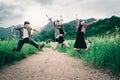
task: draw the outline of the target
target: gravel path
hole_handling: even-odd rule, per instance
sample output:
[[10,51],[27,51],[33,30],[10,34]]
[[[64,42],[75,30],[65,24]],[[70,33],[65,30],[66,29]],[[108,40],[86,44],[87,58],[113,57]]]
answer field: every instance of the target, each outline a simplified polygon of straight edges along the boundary
[[106,74],[101,72],[101,71],[91,68],[86,64],[85,64],[83,60],[75,58],[59,52],[58,51],[54,51],[48,48],[47,48],[38,54],[30,56],[25,59],[21,61],[16,63],[15,65],[10,65],[12,66],[7,67],[0,71],[0,80],[109,80],[109,76]]

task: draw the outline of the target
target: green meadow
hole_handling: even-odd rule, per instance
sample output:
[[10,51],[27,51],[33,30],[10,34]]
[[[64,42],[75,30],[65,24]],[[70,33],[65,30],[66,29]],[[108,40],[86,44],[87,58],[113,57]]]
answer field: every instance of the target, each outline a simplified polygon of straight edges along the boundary
[[[18,41],[16,40],[12,40],[14,41],[0,41],[0,67],[2,68],[4,65],[9,64],[13,64],[17,61],[21,60],[25,58],[29,55],[33,54],[37,54],[39,52],[38,49],[37,49],[31,45],[29,44],[24,44],[20,52],[12,52],[13,47],[16,46],[17,46]],[[46,47],[49,47],[49,45],[46,45]],[[43,43],[45,42],[40,42],[40,44]]]
[[[119,32],[116,31],[116,32],[110,35],[107,32],[106,34],[102,36],[92,37],[93,41],[93,44],[92,42],[91,46],[87,52],[83,50],[81,50],[82,52],[82,54],[78,53],[73,50],[74,46],[74,40],[70,40],[68,41],[70,46],[70,49],[64,48],[66,47],[62,48],[60,45],[58,48],[59,51],[64,52],[69,55],[79,57],[77,58],[81,58],[83,59],[89,63],[93,64],[94,66],[98,66],[99,68],[99,66],[110,69],[110,70],[115,71],[120,71],[120,36]],[[86,41],[87,43],[87,40]]]

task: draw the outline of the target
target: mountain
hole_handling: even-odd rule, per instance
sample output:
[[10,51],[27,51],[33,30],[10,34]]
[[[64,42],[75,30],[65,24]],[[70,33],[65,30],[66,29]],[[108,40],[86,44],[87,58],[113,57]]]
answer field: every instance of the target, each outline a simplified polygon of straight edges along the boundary
[[108,34],[110,35],[114,33],[118,31],[116,30],[117,28],[119,32],[120,30],[120,17],[114,16],[112,16],[112,17],[99,20],[98,22],[94,24],[89,28],[87,30],[86,35],[89,36],[96,36],[106,34],[110,33]]
[[[115,16],[111,16],[113,17],[102,19],[101,19],[94,24],[90,26],[92,27],[87,28],[85,35],[86,37],[89,36],[99,36],[103,35],[107,33],[109,33],[109,35],[110,35],[115,32],[116,32],[116,27],[119,31],[120,29],[120,17]],[[53,27],[49,22],[43,29],[41,32],[40,34],[39,32],[38,37],[36,34],[36,38],[33,38],[36,39],[37,37],[37,40],[44,41],[45,41],[52,38],[53,40],[54,38],[54,29]],[[75,39],[76,37],[76,20],[73,20],[67,23],[65,23],[63,24],[64,28],[67,33],[68,34],[64,37],[67,39]],[[85,20],[87,24],[88,23],[91,22],[97,19],[91,18]],[[81,20],[83,20],[82,18]]]
[[[54,39],[54,28],[52,24],[51,23],[47,23],[45,26],[45,27],[42,28],[42,32],[37,34],[33,34],[33,38],[37,41],[41,40],[42,41],[52,38]],[[5,28],[1,27],[0,27],[0,39],[5,40],[7,40],[12,39],[12,27]],[[64,23],[63,25],[65,26],[65,30],[68,32],[68,34],[72,36],[72,34],[69,34],[69,31],[67,31],[69,29],[70,30],[74,29],[73,30],[75,30],[76,21],[74,20],[72,21],[71,21],[68,23]],[[90,22],[96,19],[92,18],[89,18],[91,19],[87,19],[86,22]],[[72,32],[75,33],[74,31]]]
[[0,39],[5,40],[13,38],[12,37],[12,27],[4,28],[0,27]]
[[[89,36],[95,36],[102,35],[107,33],[107,34],[109,33],[110,35],[115,32],[116,32],[116,28],[118,30],[120,30],[120,17],[115,16],[111,16],[113,17],[102,19],[101,19],[90,27],[88,29],[87,27],[86,34],[84,35]],[[51,39],[55,40],[54,37],[54,28],[52,24],[50,23],[48,23],[43,27],[41,32],[36,34],[33,34],[33,39],[37,41],[45,41],[49,39]],[[67,34],[65,37],[67,39],[75,39],[76,35],[76,20],[73,20],[67,23],[64,23],[63,25],[65,30]],[[1,39],[5,40],[10,39],[12,38],[12,34],[11,31],[12,27],[4,28],[0,27],[0,39]],[[97,19],[91,18],[85,20],[87,24],[88,23],[91,22]],[[82,18],[81,20],[83,20]]]
[[[54,29],[53,25],[49,22],[49,23],[44,26],[46,27],[43,27],[42,31],[40,31],[42,32],[37,35],[33,36],[34,40],[39,41],[45,41],[49,39],[51,39],[55,40],[54,33]],[[65,30],[67,34],[65,37],[68,39],[74,39],[76,35],[75,36],[76,32],[75,33],[76,29],[75,31],[76,27],[76,20],[74,20],[67,23],[64,23],[63,25]],[[93,18],[90,18],[85,20],[87,24],[88,23],[92,21],[97,20]],[[83,20],[82,18],[81,20]]]
[[33,35],[33,39],[37,41],[45,41],[49,39],[54,38],[54,27],[53,26],[50,22],[48,23],[43,27],[41,32],[35,35]]

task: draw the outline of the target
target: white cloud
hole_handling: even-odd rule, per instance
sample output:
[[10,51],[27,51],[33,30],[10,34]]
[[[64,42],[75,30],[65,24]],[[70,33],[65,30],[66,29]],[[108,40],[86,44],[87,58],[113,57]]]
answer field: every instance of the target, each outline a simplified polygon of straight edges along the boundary
[[[120,16],[120,4],[119,6],[120,0],[0,0],[0,3],[4,4],[3,8],[0,8],[4,12],[7,6],[8,7],[9,5],[10,9],[9,7],[5,16],[0,15],[1,18],[0,21],[2,21],[2,25],[1,23],[0,26],[9,26],[13,24],[17,24],[22,23],[26,20],[29,20],[32,24],[33,25],[41,27],[45,25],[48,21],[45,15],[46,14],[47,14],[54,19],[58,19],[60,15],[62,15],[65,22],[67,22],[71,20],[75,19],[75,14],[78,13],[79,17],[82,18],[89,18],[93,17],[98,18],[102,18],[109,17],[113,15]],[[12,16],[6,16],[10,14]],[[1,10],[0,13],[2,13]]]

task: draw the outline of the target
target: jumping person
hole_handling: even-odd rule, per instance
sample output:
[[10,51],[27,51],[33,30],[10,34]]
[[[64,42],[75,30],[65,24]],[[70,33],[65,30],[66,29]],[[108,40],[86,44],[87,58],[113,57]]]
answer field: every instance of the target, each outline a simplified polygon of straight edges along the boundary
[[57,50],[56,49],[59,44],[63,44],[65,47],[69,48],[69,46],[67,42],[67,41],[64,40],[64,37],[66,33],[64,30],[62,23],[63,21],[62,16],[60,16],[60,20],[55,20],[53,23],[52,18],[50,18],[46,15],[51,23],[53,24],[55,31],[55,37],[56,41],[53,45],[53,42],[50,40],[47,41],[48,44],[50,41],[51,46],[53,50]]
[[87,23],[84,22],[86,21],[81,21],[79,20],[77,14],[76,16],[76,21],[77,25],[76,26],[76,30],[77,34],[74,46],[74,50],[80,53],[81,53],[80,49],[85,49],[85,51],[89,51],[87,50],[89,49],[92,42],[92,39],[90,39],[88,40],[88,44],[87,46],[84,38],[84,35],[87,27],[88,28],[89,27],[97,21],[95,21],[91,22],[87,24]]
[[24,44],[24,43],[28,43],[32,45],[40,50],[42,50],[42,49],[44,46],[44,44],[40,45],[35,42],[31,39],[30,40],[31,34],[31,30],[38,31],[36,29],[32,29],[30,26],[30,23],[27,21],[25,21],[23,26],[13,26],[13,31],[12,29],[13,37],[17,36],[15,34],[16,29],[17,30],[19,31],[19,41],[17,47],[14,47],[12,51],[14,52],[17,51],[17,52],[21,50],[21,49]]

